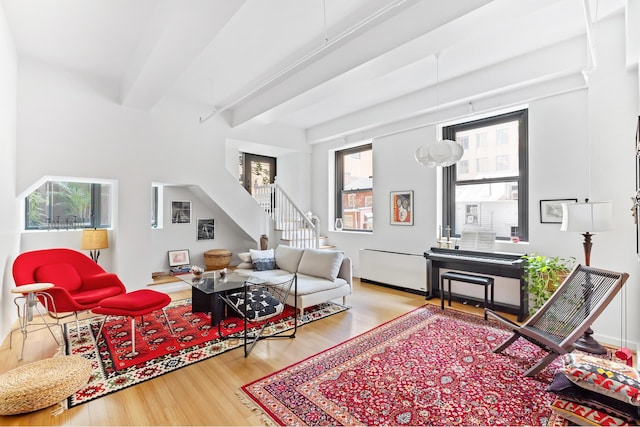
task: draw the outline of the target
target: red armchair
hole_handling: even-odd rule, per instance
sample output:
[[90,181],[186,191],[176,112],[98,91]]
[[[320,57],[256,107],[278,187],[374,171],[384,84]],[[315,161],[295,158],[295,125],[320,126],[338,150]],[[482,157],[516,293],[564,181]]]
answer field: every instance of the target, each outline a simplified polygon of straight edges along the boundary
[[95,262],[84,254],[75,250],[61,248],[57,249],[48,249],[26,252],[19,255],[14,262],[12,271],[15,283],[19,286],[40,282],[53,283],[54,287],[47,290],[54,300],[57,311],[61,313],[74,313],[77,323],[77,313],[96,307],[103,299],[121,294],[126,293],[125,287],[116,274],[107,272]]

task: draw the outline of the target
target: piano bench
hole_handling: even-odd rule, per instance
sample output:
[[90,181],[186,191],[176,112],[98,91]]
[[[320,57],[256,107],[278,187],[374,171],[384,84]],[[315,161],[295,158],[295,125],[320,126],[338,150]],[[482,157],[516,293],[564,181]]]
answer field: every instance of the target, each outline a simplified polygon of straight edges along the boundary
[[[491,309],[494,309],[494,278],[492,277],[474,275],[452,272],[445,272],[440,275],[440,280],[441,284],[440,289],[441,305],[441,309],[444,310],[444,281],[448,279],[448,305],[451,306],[451,280],[455,281],[485,286],[484,287],[484,308],[488,308],[489,305],[488,294],[489,287],[491,292]],[[487,321],[487,315],[485,311],[484,318]]]

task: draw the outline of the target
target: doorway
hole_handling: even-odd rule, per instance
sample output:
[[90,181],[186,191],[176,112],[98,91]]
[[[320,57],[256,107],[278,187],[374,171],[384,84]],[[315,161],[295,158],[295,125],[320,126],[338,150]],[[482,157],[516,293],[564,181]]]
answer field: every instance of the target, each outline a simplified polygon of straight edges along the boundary
[[240,153],[239,164],[240,169],[239,174],[239,179],[242,186],[253,196],[256,186],[263,186],[274,182],[276,175],[276,158],[267,156],[263,156],[249,153]]

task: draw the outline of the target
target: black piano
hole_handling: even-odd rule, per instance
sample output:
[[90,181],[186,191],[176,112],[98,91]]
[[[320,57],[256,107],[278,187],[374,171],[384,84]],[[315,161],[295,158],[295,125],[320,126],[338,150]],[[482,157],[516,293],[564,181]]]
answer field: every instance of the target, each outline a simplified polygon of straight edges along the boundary
[[[523,277],[525,261],[520,254],[497,252],[484,252],[438,248],[434,247],[424,253],[427,263],[427,284],[426,298],[429,299],[440,296],[440,282],[439,277],[441,268],[458,270],[502,277],[519,279],[520,287],[519,297],[520,301],[519,306],[499,302],[495,302],[495,310],[517,315],[517,320],[521,323],[528,315],[528,299],[527,284]],[[472,301],[482,302],[481,300],[470,297],[456,296],[454,293],[453,298],[460,301]]]

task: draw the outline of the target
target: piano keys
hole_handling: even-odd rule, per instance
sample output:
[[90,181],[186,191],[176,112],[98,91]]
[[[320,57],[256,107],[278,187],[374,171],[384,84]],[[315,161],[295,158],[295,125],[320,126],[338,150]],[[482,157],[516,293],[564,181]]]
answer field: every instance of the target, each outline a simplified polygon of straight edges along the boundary
[[[423,253],[427,261],[427,277],[426,298],[431,299],[440,295],[440,269],[448,269],[508,278],[519,279],[519,306],[495,301],[495,310],[517,315],[517,321],[522,322],[528,315],[528,298],[527,285],[524,279],[524,269],[525,261],[522,254],[495,252],[484,252],[438,248],[434,247]],[[463,300],[475,300],[470,297],[458,297],[454,295],[454,299]]]

